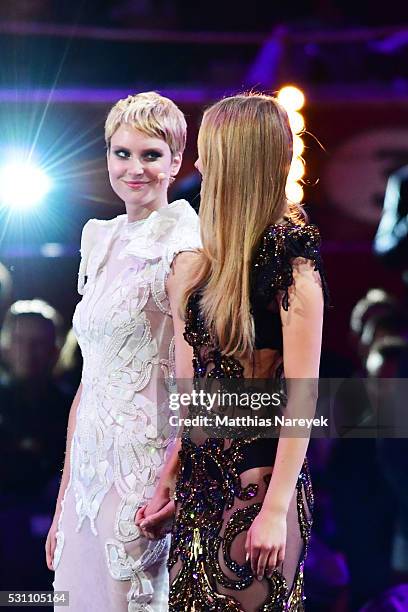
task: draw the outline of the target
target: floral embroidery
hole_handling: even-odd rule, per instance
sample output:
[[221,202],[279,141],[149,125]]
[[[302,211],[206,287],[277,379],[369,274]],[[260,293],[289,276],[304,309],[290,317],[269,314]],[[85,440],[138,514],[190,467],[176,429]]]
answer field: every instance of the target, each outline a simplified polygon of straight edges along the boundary
[[[168,542],[166,538],[149,546],[135,559],[124,546],[136,542],[141,536],[133,520],[138,506],[152,497],[170,440],[165,419],[167,407],[158,403],[158,390],[174,377],[174,349],[173,328],[165,284],[172,260],[179,251],[195,250],[200,247],[197,215],[186,201],[179,201],[153,213],[146,221],[127,224],[126,216],[122,215],[110,221],[90,220],[84,228],[81,243],[81,259],[78,287],[83,297],[74,314],[74,328],[84,359],[81,400],[78,409],[71,454],[71,478],[66,493],[71,490],[75,496],[78,532],[89,525],[94,535],[98,535],[97,518],[106,497],[113,489],[118,496],[117,508],[112,517],[112,538],[106,541],[106,559],[111,576],[118,580],[130,580],[129,610],[150,610],[151,588],[148,567],[167,556]],[[109,278],[106,264],[115,240],[118,247],[118,273],[113,279]],[[62,511],[57,539],[56,565],[68,540],[62,529]]]

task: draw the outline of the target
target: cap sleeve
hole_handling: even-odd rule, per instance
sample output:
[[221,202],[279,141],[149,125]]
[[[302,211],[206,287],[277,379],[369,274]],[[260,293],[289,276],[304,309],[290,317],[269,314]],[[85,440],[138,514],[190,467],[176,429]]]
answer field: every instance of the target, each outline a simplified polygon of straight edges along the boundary
[[78,276],[78,294],[83,295],[86,282],[87,270],[87,266],[90,253],[97,242],[98,226],[98,220],[94,219],[90,219],[84,226],[82,231],[80,251],[81,257]]
[[199,219],[197,214],[192,207],[188,204],[173,230],[169,239],[165,255],[165,263],[166,271],[169,272],[173,261],[178,253],[186,251],[196,251],[201,248],[202,245],[200,236]]
[[329,294],[320,251],[321,241],[319,230],[315,225],[309,224],[302,226],[290,223],[270,226],[263,235],[254,261],[251,279],[251,300],[253,305],[268,305],[276,296],[278,292],[283,292],[282,306],[287,311],[289,307],[289,288],[293,283],[293,260],[299,257],[311,260],[314,265],[314,269],[320,273],[325,304],[329,302]]

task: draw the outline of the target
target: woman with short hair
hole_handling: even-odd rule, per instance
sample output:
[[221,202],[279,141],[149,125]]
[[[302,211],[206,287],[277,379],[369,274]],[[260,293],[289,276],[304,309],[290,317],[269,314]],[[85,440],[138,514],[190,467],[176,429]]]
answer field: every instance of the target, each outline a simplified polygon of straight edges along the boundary
[[200,245],[197,215],[185,200],[168,203],[167,190],[180,168],[186,137],[186,124],[183,114],[172,101],[153,92],[134,95],[119,101],[109,112],[105,128],[109,177],[113,189],[126,206],[126,213],[108,221],[91,219],[85,226],[82,235],[78,290],[83,297],[74,314],[73,327],[83,355],[82,380],[72,406],[68,427],[66,459],[55,514],[46,545],[48,567],[55,570],[55,590],[69,591],[70,610],[81,612],[164,611],[168,606],[168,576],[166,566],[169,542],[165,537],[152,544],[134,523],[136,509],[152,498],[170,442],[166,427],[167,407],[162,401],[168,381],[174,377],[175,361],[190,374],[192,353],[173,317],[178,318],[179,287],[194,250]]

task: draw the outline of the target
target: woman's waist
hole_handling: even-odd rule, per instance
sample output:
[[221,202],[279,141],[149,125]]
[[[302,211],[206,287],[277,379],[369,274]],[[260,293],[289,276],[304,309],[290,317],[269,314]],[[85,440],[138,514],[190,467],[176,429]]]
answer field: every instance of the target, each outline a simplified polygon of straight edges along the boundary
[[255,467],[271,467],[274,465],[278,442],[278,438],[263,437],[259,437],[230,439],[218,438],[208,438],[197,443],[188,438],[184,438],[182,444],[182,452],[183,462],[185,465],[194,466],[202,468],[204,463],[205,469],[212,469],[213,464],[217,466],[217,470],[228,471],[232,469],[238,474]]
[[148,369],[139,370],[128,368],[112,369],[87,367],[85,364],[82,371],[82,383],[83,393],[91,393],[109,397],[113,400],[118,399],[118,400],[130,402],[139,396],[148,397],[155,403],[163,398],[166,392],[167,379],[163,376],[159,376],[153,371],[154,365],[151,363]]

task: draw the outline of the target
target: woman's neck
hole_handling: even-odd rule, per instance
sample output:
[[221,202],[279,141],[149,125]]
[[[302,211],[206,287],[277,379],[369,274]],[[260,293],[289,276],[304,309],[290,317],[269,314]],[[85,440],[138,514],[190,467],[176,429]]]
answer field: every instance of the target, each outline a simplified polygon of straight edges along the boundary
[[158,210],[168,205],[168,200],[153,205],[141,206],[132,206],[125,203],[127,218],[128,223],[130,223],[148,218],[153,212]]

